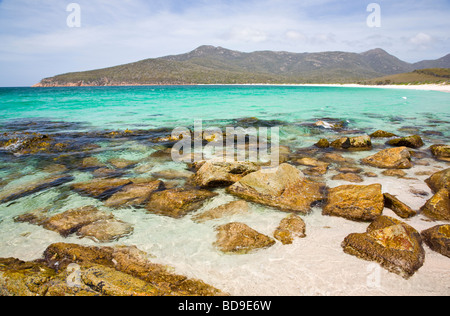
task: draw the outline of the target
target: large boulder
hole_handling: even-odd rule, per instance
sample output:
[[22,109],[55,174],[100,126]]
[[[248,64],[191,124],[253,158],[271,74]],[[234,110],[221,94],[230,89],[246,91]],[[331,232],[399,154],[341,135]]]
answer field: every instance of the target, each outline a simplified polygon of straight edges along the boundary
[[218,233],[217,236],[217,240],[214,244],[219,250],[225,253],[242,254],[246,254],[258,249],[270,247],[276,243],[273,239],[258,232],[243,223],[228,223],[230,224],[223,225],[217,228]]
[[208,161],[203,164],[193,177],[192,181],[195,185],[206,188],[217,187],[226,187],[235,183],[240,180],[245,176],[250,173],[258,171],[259,167],[252,163],[240,162],[218,162]]
[[57,187],[74,180],[73,176],[65,175],[50,175],[50,176],[43,178],[23,183],[19,186],[12,187],[0,193],[0,204],[10,202],[39,192],[50,188]]
[[446,188],[450,190],[450,168],[447,169],[434,174],[429,178],[425,181],[430,188],[436,193],[442,189]]
[[217,194],[206,190],[187,189],[177,188],[154,193],[145,207],[149,212],[175,218],[180,218],[185,216],[189,213],[198,209],[209,199],[218,195]]
[[344,252],[362,259],[376,262],[389,271],[398,274],[407,279],[414,275],[423,265],[425,260],[425,252],[422,245],[422,240],[420,234],[412,227],[396,219],[384,216],[380,216],[369,226],[366,233],[360,234],[352,234],[346,237],[342,245]]
[[274,237],[285,245],[293,244],[294,238],[306,238],[306,225],[304,221],[298,216],[294,214],[292,214],[282,220],[279,226],[274,233]]
[[414,135],[412,136],[404,137],[400,138],[396,138],[389,141],[388,140],[388,144],[392,146],[403,147],[407,147],[417,149],[423,147],[424,145],[422,138],[418,135]]
[[432,198],[428,200],[426,204],[421,208],[422,214],[434,220],[450,221],[450,192],[447,188],[443,188],[436,193]]
[[426,244],[433,250],[441,254],[450,258],[450,225],[440,225],[431,228],[422,232],[421,234]]
[[379,183],[367,186],[349,185],[340,186],[329,190],[328,198],[328,202],[323,209],[323,215],[344,217],[344,218],[356,221],[372,221],[382,214],[384,207],[384,198],[382,192],[382,187]]
[[411,160],[411,156],[409,150],[405,147],[398,147],[396,148],[391,148],[383,150],[374,155],[368,157],[361,160],[362,163],[371,166],[384,169],[409,169],[413,167]]
[[227,189],[228,192],[241,198],[257,203],[274,207],[284,211],[292,212],[309,213],[313,204],[324,199],[324,185],[307,179],[300,170],[289,164],[283,164],[276,168],[269,170],[261,170],[248,175]]

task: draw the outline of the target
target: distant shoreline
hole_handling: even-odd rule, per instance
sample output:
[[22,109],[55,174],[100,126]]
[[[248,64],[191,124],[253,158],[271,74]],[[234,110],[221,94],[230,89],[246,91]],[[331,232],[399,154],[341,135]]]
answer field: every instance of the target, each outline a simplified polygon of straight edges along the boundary
[[[106,87],[145,86],[281,86],[290,87],[288,86],[297,87],[336,87],[359,88],[367,88],[390,89],[417,90],[428,91],[436,91],[450,93],[450,85],[440,84],[421,84],[413,85],[415,84],[401,85],[372,85],[350,84],[266,84],[263,83],[259,84],[131,84],[109,85]],[[48,86],[41,86],[38,84],[31,87],[36,88],[44,88],[67,87],[103,87],[98,85],[70,85]]]

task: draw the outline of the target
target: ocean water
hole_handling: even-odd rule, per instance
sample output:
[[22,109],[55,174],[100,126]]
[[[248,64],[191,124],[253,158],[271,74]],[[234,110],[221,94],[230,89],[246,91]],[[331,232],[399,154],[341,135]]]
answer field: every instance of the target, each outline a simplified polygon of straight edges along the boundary
[[[150,142],[150,138],[168,135],[174,127],[192,127],[195,120],[202,120],[204,126],[235,127],[251,123],[255,126],[280,126],[281,144],[289,146],[293,152],[306,152],[321,138],[335,139],[344,136],[368,134],[380,129],[406,136],[420,134],[426,145],[414,168],[407,171],[407,177],[402,179],[384,176],[376,168],[364,167],[365,171],[377,173],[378,178],[364,178],[363,184],[381,183],[384,191],[395,195],[417,211],[432,194],[424,181],[432,173],[449,167],[448,163],[433,159],[426,151],[431,144],[450,143],[450,94],[441,92],[388,89],[328,87],[262,86],[151,86],[142,87],[24,88],[0,88],[0,136],[29,133],[45,134],[76,145],[74,152],[67,152],[65,157],[55,154],[18,155],[0,148],[0,193],[20,188],[23,184],[55,173],[54,164],[67,166],[64,172],[74,177],[73,183],[93,179],[92,172],[80,168],[79,160],[86,157],[95,157],[105,164],[113,157],[135,161],[136,165],[126,170],[122,177],[152,177],[154,173],[164,170],[186,170],[186,165],[165,159],[153,159],[149,156],[162,148],[160,144]],[[247,255],[233,256],[222,254],[214,246],[216,226],[234,221],[243,222],[262,233],[271,236],[286,213],[252,203],[250,212],[200,224],[192,222],[192,216],[236,199],[218,188],[219,195],[197,211],[181,219],[177,219],[151,214],[142,209],[128,208],[117,210],[108,209],[101,201],[72,192],[67,184],[0,205],[0,257],[14,257],[24,260],[36,260],[51,243],[60,242],[101,245],[89,239],[72,236],[66,238],[35,225],[14,222],[14,217],[48,206],[54,214],[82,206],[94,205],[133,225],[134,233],[111,244],[135,245],[150,254],[153,261],[171,266],[178,273],[203,280],[233,295],[344,295],[351,294],[374,295],[450,295],[450,260],[428,249],[425,266],[411,279],[407,280],[354,257],[344,254],[340,245],[348,234],[366,230],[368,224],[322,216],[320,207],[315,207],[311,214],[303,217],[307,225],[307,238],[296,240],[293,245],[284,246],[279,243],[270,248]],[[385,139],[375,140],[373,152],[342,152],[343,156],[357,160],[370,155],[384,147]],[[407,222],[420,231],[439,224],[419,215]],[[344,123],[342,131],[314,126],[317,121]],[[350,183],[330,179],[337,173],[332,168],[322,179],[331,187]],[[109,131],[143,131],[128,137],[104,137]],[[375,270],[380,281],[375,287],[371,281]],[[172,185],[183,185],[183,180],[167,180]],[[383,214],[397,217],[387,208]],[[416,195],[417,190],[428,195]],[[86,149],[85,144],[96,144]]]

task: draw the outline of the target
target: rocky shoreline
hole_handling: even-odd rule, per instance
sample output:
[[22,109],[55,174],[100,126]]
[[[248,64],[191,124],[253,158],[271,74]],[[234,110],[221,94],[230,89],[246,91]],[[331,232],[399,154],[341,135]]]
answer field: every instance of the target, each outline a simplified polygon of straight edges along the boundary
[[[135,247],[102,247],[106,243],[119,243],[134,234],[135,225],[116,218],[115,211],[128,208],[176,220],[190,218],[200,225],[213,221],[247,213],[253,204],[287,213],[271,234],[261,233],[246,223],[233,221],[215,227],[216,238],[208,242],[219,252],[227,256],[247,255],[270,248],[277,244],[290,245],[298,239],[308,240],[308,228],[303,218],[320,207],[323,216],[332,216],[369,225],[365,234],[350,232],[342,243],[342,251],[349,255],[379,264],[388,271],[409,280],[420,270],[426,259],[425,247],[450,258],[450,224],[432,225],[434,221],[445,223],[450,221],[450,168],[436,169],[431,160],[447,166],[450,161],[450,144],[433,144],[430,148],[420,135],[397,136],[385,131],[355,136],[342,136],[346,131],[339,123],[331,127],[342,131],[333,139],[318,138],[315,146],[308,148],[292,148],[287,144],[281,145],[280,158],[282,164],[271,172],[261,170],[268,163],[230,162],[208,160],[186,164],[180,169],[168,169],[152,172],[156,166],[171,162],[171,149],[175,142],[166,130],[120,131],[73,133],[69,136],[62,133],[43,134],[35,132],[8,131],[0,136],[0,153],[14,164],[16,160],[31,161],[43,171],[44,175],[13,185],[8,185],[17,175],[1,180],[0,203],[4,207],[49,190],[62,190],[64,196],[77,195],[95,203],[72,209],[64,209],[64,199],[52,205],[41,205],[14,218],[15,223],[27,223],[58,234],[63,238],[74,236],[91,240],[99,246],[89,247],[67,243],[52,244],[38,260],[26,262],[13,258],[0,259],[0,295],[227,295],[222,291],[201,281],[169,273],[166,267],[150,263],[147,255]],[[433,193],[419,209],[411,209],[408,202],[385,190],[383,183],[361,184],[367,178],[378,180],[381,176],[394,180],[398,178],[407,180],[406,172],[416,166],[429,167],[425,182]],[[150,146],[154,153],[137,160],[113,157],[106,160],[99,159],[98,155],[119,147],[128,142]],[[234,201],[198,213],[201,208],[219,195],[218,190],[224,190]],[[408,220],[420,215],[430,222],[430,228],[421,232],[408,224]],[[79,272],[79,286],[67,286],[70,264],[76,264]],[[259,125],[273,124],[256,119],[239,121]],[[390,208],[401,220],[383,214]],[[323,128],[323,121],[317,121],[311,128]],[[416,190],[416,195],[429,194]]]

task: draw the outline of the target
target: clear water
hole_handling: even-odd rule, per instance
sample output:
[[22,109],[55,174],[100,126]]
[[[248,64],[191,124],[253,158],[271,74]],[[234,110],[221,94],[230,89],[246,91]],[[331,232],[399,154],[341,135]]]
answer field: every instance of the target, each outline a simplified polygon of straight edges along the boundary
[[[145,130],[193,126],[194,120],[202,119],[206,126],[237,126],[237,119],[253,117],[266,121],[280,121],[282,144],[290,146],[293,151],[309,147],[322,138],[330,139],[353,134],[370,133],[380,129],[406,136],[418,133],[423,137],[427,147],[435,143],[450,143],[450,94],[430,91],[327,87],[243,86],[156,86],[150,87],[23,88],[0,88],[0,133],[22,131],[59,135],[68,139],[83,132],[126,130]],[[56,242],[70,242],[91,245],[99,245],[88,239],[64,238],[39,226],[14,222],[14,217],[43,207],[50,207],[56,213],[87,205],[95,205],[104,210],[113,212],[116,217],[134,225],[134,233],[115,244],[135,245],[153,256],[152,260],[172,266],[179,273],[201,279],[233,295],[282,295],[413,294],[450,295],[450,260],[428,249],[426,264],[412,279],[407,281],[383,270],[379,271],[381,284],[374,288],[367,280],[372,276],[373,266],[369,263],[344,254],[339,245],[348,234],[365,231],[367,224],[322,216],[320,208],[315,208],[311,215],[305,216],[308,237],[297,241],[291,246],[276,245],[266,250],[243,256],[231,256],[220,253],[213,246],[216,226],[233,221],[243,222],[263,233],[271,236],[286,214],[273,209],[253,204],[250,213],[199,224],[192,221],[192,215],[235,200],[223,190],[218,190],[219,195],[197,212],[179,220],[150,214],[141,209],[130,208],[118,210],[107,209],[100,201],[73,193],[66,185],[40,192],[0,206],[0,257],[15,257],[25,260],[38,259],[47,246]],[[165,169],[185,170],[186,166],[169,161],[154,161],[148,156],[159,148],[146,138],[89,139],[100,147],[85,154],[106,162],[111,158],[122,158],[137,161],[137,166],[127,171],[126,177],[146,177]],[[449,165],[426,156],[427,165],[418,165],[407,171],[410,179],[398,179],[381,175],[381,171],[371,168],[365,169],[378,174],[379,178],[365,178],[363,184],[382,183],[384,191],[394,194],[413,208],[418,210],[428,198],[411,194],[411,188],[432,194],[424,182],[427,177],[416,173],[426,171],[437,171]],[[0,152],[0,192],[13,189],[52,172],[45,168],[55,163],[54,156],[17,156]],[[342,132],[312,127],[318,120],[337,120],[346,122],[346,129]],[[418,230],[427,229],[440,223],[428,222],[420,215],[408,222]],[[91,172],[71,168],[67,172],[76,178],[73,182],[85,181],[92,178]],[[346,183],[330,179],[337,172],[330,171],[325,177],[328,187],[334,187]],[[343,153],[357,160],[374,152]],[[381,148],[386,140],[375,140],[375,148]],[[396,215],[385,209],[385,215]]]

